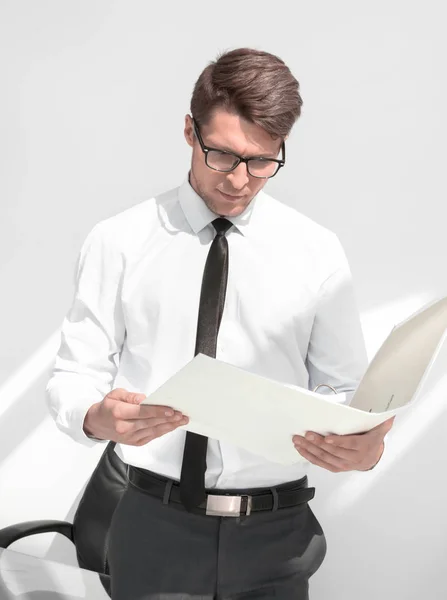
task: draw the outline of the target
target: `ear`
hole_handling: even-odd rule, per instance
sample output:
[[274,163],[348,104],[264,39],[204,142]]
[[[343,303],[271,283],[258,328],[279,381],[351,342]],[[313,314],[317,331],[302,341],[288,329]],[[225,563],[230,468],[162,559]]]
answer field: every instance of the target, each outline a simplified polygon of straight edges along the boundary
[[185,122],[184,135],[187,142],[191,147],[193,147],[194,141],[194,131],[192,118],[189,114],[185,114]]

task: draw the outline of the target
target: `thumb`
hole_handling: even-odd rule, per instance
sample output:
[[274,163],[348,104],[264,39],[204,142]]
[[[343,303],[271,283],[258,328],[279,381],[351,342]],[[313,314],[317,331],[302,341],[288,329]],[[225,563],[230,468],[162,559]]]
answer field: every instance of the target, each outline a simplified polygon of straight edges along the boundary
[[394,423],[395,415],[394,416],[381,424],[382,430],[385,434],[389,432],[391,429]]
[[395,415],[394,416],[387,420],[372,428],[370,431],[375,431],[383,434],[384,433],[386,434],[392,427],[394,423]]

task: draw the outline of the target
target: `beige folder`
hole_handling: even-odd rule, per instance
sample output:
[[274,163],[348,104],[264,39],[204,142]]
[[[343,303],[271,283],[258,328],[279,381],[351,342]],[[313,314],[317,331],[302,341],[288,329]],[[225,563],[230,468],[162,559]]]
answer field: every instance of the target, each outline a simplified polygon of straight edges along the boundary
[[275,462],[289,464],[305,460],[294,448],[291,437],[295,434],[303,435],[307,431],[314,431],[324,435],[334,433],[339,435],[366,432],[401,411],[423,394],[424,386],[430,374],[431,383],[445,376],[447,369],[447,296],[425,306],[394,327],[369,365],[349,405],[337,403],[333,395],[323,394],[263,377],[222,361],[199,354],[144,400],[143,403],[172,406],[187,415],[190,420],[183,428],[215,439],[232,443]]

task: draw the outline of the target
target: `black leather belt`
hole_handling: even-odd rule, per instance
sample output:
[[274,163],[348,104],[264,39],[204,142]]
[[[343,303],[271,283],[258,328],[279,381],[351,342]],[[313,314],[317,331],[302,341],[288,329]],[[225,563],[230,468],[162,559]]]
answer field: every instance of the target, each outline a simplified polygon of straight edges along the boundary
[[[308,488],[307,475],[299,480],[269,488],[256,488],[245,490],[208,490],[206,496],[206,502],[197,508],[197,513],[218,516],[238,517],[260,511],[269,511],[296,506],[310,501],[315,496],[315,487]],[[141,468],[128,465],[127,476],[130,483],[137,488],[155,497],[162,499],[164,504],[171,502],[181,504],[179,486],[178,482],[164,477]]]

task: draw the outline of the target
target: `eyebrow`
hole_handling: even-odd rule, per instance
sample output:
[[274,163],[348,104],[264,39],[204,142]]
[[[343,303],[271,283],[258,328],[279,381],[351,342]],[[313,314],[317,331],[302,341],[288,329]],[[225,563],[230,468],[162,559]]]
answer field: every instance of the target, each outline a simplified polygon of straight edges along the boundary
[[[271,158],[275,159],[277,158],[277,154],[270,153],[266,153],[264,154],[255,155],[244,157],[245,158]],[[232,149],[227,146],[215,146],[211,145],[208,147],[214,148],[220,150],[226,151],[230,153],[237,155],[235,156],[240,156],[239,154]]]

